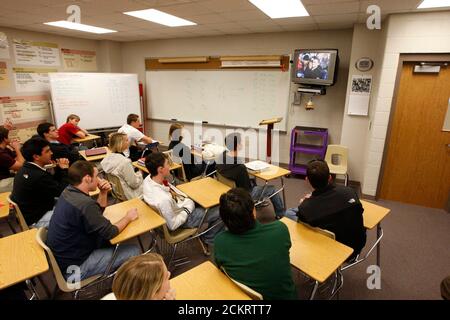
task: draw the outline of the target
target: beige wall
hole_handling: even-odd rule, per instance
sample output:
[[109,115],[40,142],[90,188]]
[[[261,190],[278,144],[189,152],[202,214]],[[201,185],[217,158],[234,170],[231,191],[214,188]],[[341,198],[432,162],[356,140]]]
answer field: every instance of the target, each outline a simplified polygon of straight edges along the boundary
[[[354,28],[348,80],[347,87],[347,95],[343,117],[343,121],[341,139],[340,143],[349,148],[349,156],[348,171],[351,180],[358,181],[363,183],[364,172],[367,153],[367,136],[369,132],[372,118],[370,115],[374,108],[374,98],[376,87],[375,83],[379,80],[379,76],[383,54],[382,37],[384,33],[380,30],[368,30],[365,24],[357,24]],[[351,80],[353,75],[372,75],[373,87],[372,98],[370,103],[368,116],[352,116],[347,114],[348,110],[349,96],[351,89]],[[374,62],[374,66],[372,70],[366,72],[362,72],[356,69],[355,64],[358,59],[363,57],[370,57]]]
[[[294,32],[223,36],[134,42],[122,44],[123,72],[139,74],[139,79],[145,84],[145,68],[144,61],[146,57],[162,57],[207,55],[212,56],[231,55],[293,54],[296,48],[339,48],[340,61],[339,74],[336,85],[328,89],[326,96],[314,97],[316,109],[312,111],[306,111],[304,107],[305,99],[302,99],[302,106],[295,106],[289,105],[287,128],[289,132],[280,134],[279,150],[281,163],[289,163],[290,130],[298,125],[328,128],[330,133],[330,143],[339,143],[341,138],[342,122],[345,100],[349,64],[352,41],[352,30],[331,30],[329,31]],[[147,128],[150,134],[160,141],[166,142],[167,138],[169,123],[160,121],[147,121]],[[292,103],[296,86],[291,86],[290,103]],[[266,149],[263,142],[260,148]],[[190,125],[185,128],[190,129]]]
[[376,194],[388,124],[392,103],[397,70],[399,66],[399,56],[403,53],[450,53],[450,11],[444,12],[434,12],[411,14],[399,14],[390,16],[384,30],[385,34],[385,47],[379,80],[376,90],[372,96],[373,103],[372,108],[372,113],[373,123],[366,140],[367,149],[362,190],[364,194],[371,195]]

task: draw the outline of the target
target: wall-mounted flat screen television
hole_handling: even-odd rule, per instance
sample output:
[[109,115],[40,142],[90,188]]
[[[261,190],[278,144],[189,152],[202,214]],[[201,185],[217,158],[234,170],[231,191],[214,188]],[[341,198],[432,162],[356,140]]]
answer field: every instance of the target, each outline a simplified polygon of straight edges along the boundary
[[294,53],[294,64],[292,77],[292,81],[299,84],[325,86],[332,86],[335,82],[339,59],[337,49],[297,49]]

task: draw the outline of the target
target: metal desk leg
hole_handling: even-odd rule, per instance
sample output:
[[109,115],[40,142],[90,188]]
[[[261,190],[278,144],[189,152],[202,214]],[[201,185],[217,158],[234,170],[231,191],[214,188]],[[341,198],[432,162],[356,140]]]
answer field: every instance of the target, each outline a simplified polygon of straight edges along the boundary
[[286,198],[285,194],[284,181],[283,177],[281,177],[281,182],[283,190],[283,204],[285,212],[287,210],[286,203]]
[[317,281],[315,281],[314,287],[313,289],[310,297],[309,300],[313,300],[318,288],[319,284],[319,282]]
[[268,181],[266,180],[262,190],[257,200],[258,201],[260,201],[264,199],[264,196],[263,195],[267,187],[268,183]]
[[[380,253],[381,241],[379,241],[377,245],[377,266],[380,267]],[[377,238],[378,240],[381,234],[381,223],[378,223],[377,226]]]

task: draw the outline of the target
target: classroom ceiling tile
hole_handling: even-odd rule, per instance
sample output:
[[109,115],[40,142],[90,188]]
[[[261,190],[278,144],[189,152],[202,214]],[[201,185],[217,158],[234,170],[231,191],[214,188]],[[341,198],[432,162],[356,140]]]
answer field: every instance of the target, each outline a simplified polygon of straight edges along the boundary
[[285,18],[275,19],[273,20],[276,24],[281,26],[288,25],[310,24],[316,23],[315,22],[312,16],[306,17],[299,17]]
[[394,0],[396,1],[388,0],[362,0],[361,3],[361,11],[365,12],[368,6],[373,5],[377,5],[380,7],[382,14],[386,14],[390,13],[399,12],[417,11],[417,7],[423,0]]
[[213,13],[209,14],[199,15],[195,15],[189,16],[188,20],[192,21],[198,24],[199,25],[222,23],[230,22],[230,20],[225,17],[221,14]]
[[221,12],[220,15],[231,21],[252,20],[270,20],[270,18],[259,10],[244,10],[240,11]]
[[352,1],[350,2],[335,3],[319,4],[314,4],[305,6],[309,14],[314,16],[319,15],[337,14],[358,13],[360,9],[360,1]]
[[315,24],[302,24],[294,25],[296,24],[293,24],[289,25],[284,25],[280,26],[283,31],[290,31],[288,32],[295,31],[305,31],[318,30],[318,26]]
[[174,15],[178,17],[186,19],[184,15],[198,15],[214,13],[211,10],[197,3],[183,3],[185,4],[181,4],[169,6],[155,6],[154,8],[161,11]]
[[251,10],[259,10],[252,4],[246,0],[202,0],[197,3],[207,8],[213,12],[219,13],[226,12],[242,11]]
[[353,13],[351,14],[341,14],[331,15],[315,16],[314,19],[318,24],[327,23],[357,23],[359,14],[357,13]]
[[342,29],[352,28],[354,24],[355,23],[347,22],[336,22],[334,23],[324,23],[318,24],[318,29],[321,30]]

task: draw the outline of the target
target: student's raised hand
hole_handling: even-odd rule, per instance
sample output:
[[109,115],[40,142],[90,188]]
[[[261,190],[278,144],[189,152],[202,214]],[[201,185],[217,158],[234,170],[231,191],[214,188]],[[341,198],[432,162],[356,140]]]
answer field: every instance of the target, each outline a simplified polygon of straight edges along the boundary
[[14,139],[10,141],[10,146],[15,150],[21,149],[20,148],[20,142],[16,139]]
[[62,169],[68,169],[69,167],[69,160],[66,158],[60,158],[55,160],[57,161],[56,162],[58,166]]
[[163,296],[163,300],[175,300],[176,298],[176,292],[174,288],[170,288],[166,293],[164,297]]
[[128,209],[126,216],[129,218],[130,222],[136,220],[138,217],[138,212],[137,208],[133,208],[129,210]]
[[111,191],[112,187],[110,183],[106,180],[104,179],[98,178],[98,187],[100,191],[101,192],[106,193],[110,191]]

